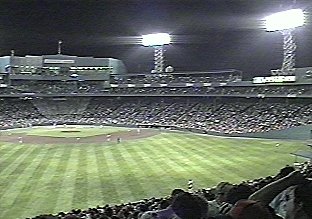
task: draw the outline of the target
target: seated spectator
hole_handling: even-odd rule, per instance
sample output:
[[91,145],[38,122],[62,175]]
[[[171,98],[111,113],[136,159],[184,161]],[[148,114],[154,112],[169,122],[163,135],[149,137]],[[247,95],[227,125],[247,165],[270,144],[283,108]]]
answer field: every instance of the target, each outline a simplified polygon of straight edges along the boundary
[[288,166],[288,165],[286,166],[280,170],[280,171],[276,177],[278,179],[282,178],[288,175],[292,172],[296,170],[295,169],[293,166]]
[[215,200],[211,201],[208,201],[209,207],[209,214],[210,216],[214,216],[220,213],[227,213],[228,211],[232,206],[227,204],[226,201],[228,193],[233,187],[233,185],[228,182],[222,182],[218,184],[216,188],[216,196]]
[[141,219],[204,219],[208,217],[208,204],[206,200],[197,195],[192,194],[187,192],[179,192],[173,199],[172,203],[171,204],[168,208],[162,210],[146,212],[139,218]]
[[199,196],[191,194],[191,193],[186,192],[180,194],[175,197],[171,205],[171,207],[174,212],[179,218],[184,219],[201,219],[208,218],[208,202]]
[[236,185],[228,191],[227,197],[226,198],[226,202],[233,205],[239,201],[239,200],[248,199],[249,196],[254,193],[254,191],[251,186],[247,185],[249,184],[241,183],[243,184]]

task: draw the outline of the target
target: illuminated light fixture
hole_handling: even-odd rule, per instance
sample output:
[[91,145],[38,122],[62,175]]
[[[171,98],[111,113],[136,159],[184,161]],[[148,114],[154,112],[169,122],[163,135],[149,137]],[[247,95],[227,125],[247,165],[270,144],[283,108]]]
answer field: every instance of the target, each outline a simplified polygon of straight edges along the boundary
[[303,10],[299,9],[293,9],[285,11],[276,13],[272,15],[266,17],[265,20],[266,30],[269,31],[277,31],[299,27],[304,25],[304,20],[305,22]]
[[155,33],[157,34],[153,34],[143,35],[142,38],[142,45],[145,46],[161,46],[170,44],[171,40],[171,38],[169,34],[165,33]]
[[142,45],[144,46],[153,47],[154,49],[154,68],[152,71],[152,73],[163,73],[164,71],[164,45],[166,45],[170,44],[171,40],[171,38],[169,34],[167,33],[158,33],[154,34],[142,35]]
[[292,32],[298,27],[302,27],[305,23],[305,18],[304,13],[302,9],[293,9],[285,11],[276,13],[271,15],[264,18],[265,22],[266,30],[270,32],[279,31],[283,34],[283,59],[282,68],[280,69],[281,75],[286,75],[293,74],[295,63],[295,57],[296,45],[294,37]]
[[269,31],[277,31],[299,27],[304,25],[304,20],[305,22],[303,10],[299,9],[293,9],[285,11],[276,13],[272,15],[266,17],[265,20],[266,30]]

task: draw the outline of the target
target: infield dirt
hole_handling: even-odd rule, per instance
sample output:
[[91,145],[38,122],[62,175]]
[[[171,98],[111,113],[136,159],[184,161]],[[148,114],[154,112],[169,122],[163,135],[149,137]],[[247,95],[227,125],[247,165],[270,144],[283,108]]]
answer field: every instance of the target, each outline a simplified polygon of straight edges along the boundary
[[36,136],[32,135],[20,134],[13,133],[9,135],[7,134],[2,134],[0,137],[1,142],[19,143],[28,144],[75,144],[96,143],[100,143],[117,142],[120,138],[120,142],[130,140],[145,138],[153,136],[160,134],[160,130],[142,129],[139,131],[135,129],[132,130],[116,132],[109,134],[95,135],[95,136],[76,138],[78,137],[56,137]]

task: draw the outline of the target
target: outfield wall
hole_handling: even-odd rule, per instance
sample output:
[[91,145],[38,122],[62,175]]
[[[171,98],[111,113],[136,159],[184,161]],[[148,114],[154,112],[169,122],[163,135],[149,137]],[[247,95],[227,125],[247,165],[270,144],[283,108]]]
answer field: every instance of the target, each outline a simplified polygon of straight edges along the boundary
[[[120,124],[109,124],[79,123],[79,124],[72,122],[70,122],[65,125],[80,125],[95,126],[99,125],[110,126],[123,127],[134,128],[138,127],[147,128],[152,128],[168,130],[189,131],[195,133],[213,135],[217,136],[232,137],[242,137],[253,138],[276,139],[280,139],[303,140],[312,140],[312,125],[300,126],[282,130],[275,130],[267,132],[257,133],[253,133],[231,134],[221,133],[206,131],[199,129],[193,129],[189,128],[185,129],[173,126],[166,126],[151,124],[134,125]],[[50,123],[41,123],[39,124],[33,124],[33,126],[54,126]],[[28,128],[22,126],[16,127],[11,127],[8,129],[19,128]],[[0,130],[4,130],[6,129],[0,126]],[[61,125],[60,123],[56,125]]]
[[[208,131],[206,131],[198,129],[184,129],[176,127],[168,126],[162,127],[164,128],[168,128],[177,130],[182,131],[188,131],[196,133],[213,135],[217,136],[234,137],[240,137],[255,138],[276,139],[281,139],[302,140],[308,140],[312,139],[312,133],[311,135],[312,125],[305,125],[307,126],[302,126],[290,128],[282,130],[275,130],[267,132],[257,133],[250,133],[232,134],[220,133]],[[159,126],[150,125],[145,127],[154,128],[159,128],[163,126]]]
[[[271,139],[280,139],[301,140],[309,140],[311,139],[311,135],[312,125],[308,125],[306,126],[295,127],[291,128],[282,130],[275,130],[267,132],[257,133],[252,133],[232,134],[219,133],[211,132],[204,132],[205,134],[221,136],[236,137],[260,138]],[[204,133],[197,130],[196,132],[202,133]]]

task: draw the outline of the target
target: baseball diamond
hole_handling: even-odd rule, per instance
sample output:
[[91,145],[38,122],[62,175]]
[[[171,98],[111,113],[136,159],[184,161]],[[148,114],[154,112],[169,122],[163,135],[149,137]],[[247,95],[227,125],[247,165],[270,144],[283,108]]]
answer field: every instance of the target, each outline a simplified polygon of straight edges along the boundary
[[[44,134],[54,128],[48,127],[36,127],[24,129],[7,130],[1,133],[0,151],[1,155],[1,172],[0,177],[1,183],[0,198],[1,218],[12,218],[29,217],[46,213],[56,213],[60,211],[68,211],[74,208],[80,208],[84,209],[107,203],[121,203],[138,201],[147,197],[158,196],[166,196],[173,189],[178,187],[187,189],[189,179],[193,180],[193,189],[206,188],[215,185],[222,180],[227,180],[234,183],[243,180],[256,178],[277,173],[280,167],[293,162],[294,158],[289,153],[305,148],[303,141],[295,141],[243,139],[215,137],[185,132],[176,132],[157,129],[149,129],[125,128],[117,127],[114,132],[111,127],[98,128],[104,132],[108,129],[106,134],[98,135],[98,131],[94,127],[82,126],[55,128],[54,137],[40,136],[40,132]],[[57,133],[66,130],[79,129],[81,133],[88,132],[88,137],[59,137]],[[117,136],[123,140],[118,144],[116,140]],[[278,141],[280,145],[279,149],[275,146]],[[95,132],[96,136],[90,136],[91,132]],[[9,208],[13,203],[15,208]],[[19,137],[23,139],[19,144]],[[111,139],[107,141],[108,134]]]

